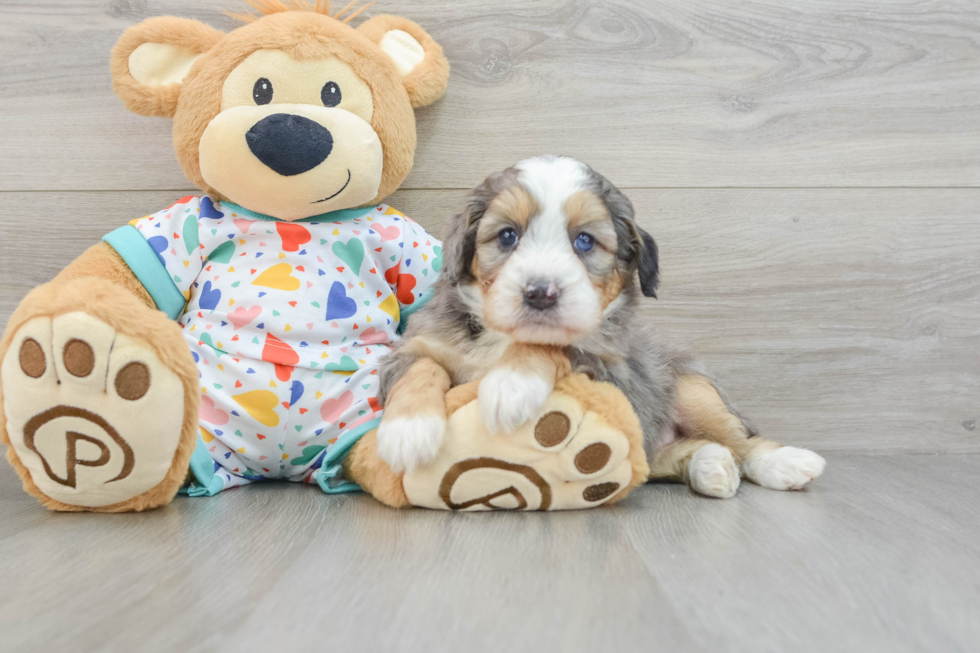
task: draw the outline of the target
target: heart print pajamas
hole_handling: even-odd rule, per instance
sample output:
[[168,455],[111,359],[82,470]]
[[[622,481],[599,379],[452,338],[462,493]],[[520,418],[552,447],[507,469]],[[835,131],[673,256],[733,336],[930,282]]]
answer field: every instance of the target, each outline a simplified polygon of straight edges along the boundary
[[359,437],[377,425],[383,412],[378,404],[378,362],[399,338],[407,316],[425,304],[442,264],[440,243],[413,221],[386,205],[338,211],[295,222],[284,222],[206,197],[185,197],[164,211],[137,220],[105,237],[127,263],[161,308],[179,321],[199,370],[201,391],[200,438],[191,465],[195,480],[186,492],[193,495],[211,495],[230,487],[270,478],[316,483],[329,492],[357,489],[339,478],[340,459]]

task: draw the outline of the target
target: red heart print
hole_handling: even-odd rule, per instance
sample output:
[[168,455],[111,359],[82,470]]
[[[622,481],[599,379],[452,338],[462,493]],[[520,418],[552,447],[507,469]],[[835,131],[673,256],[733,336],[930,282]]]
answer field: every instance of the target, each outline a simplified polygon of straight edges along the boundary
[[282,241],[282,247],[285,252],[293,252],[298,251],[300,246],[310,241],[311,237],[310,233],[306,228],[299,224],[276,221],[276,228]]
[[399,269],[400,264],[386,270],[384,274],[385,279],[389,284],[394,285],[397,281]]
[[403,305],[409,305],[413,303],[415,299],[412,291],[417,284],[416,278],[410,274],[399,274],[397,282],[397,300]]

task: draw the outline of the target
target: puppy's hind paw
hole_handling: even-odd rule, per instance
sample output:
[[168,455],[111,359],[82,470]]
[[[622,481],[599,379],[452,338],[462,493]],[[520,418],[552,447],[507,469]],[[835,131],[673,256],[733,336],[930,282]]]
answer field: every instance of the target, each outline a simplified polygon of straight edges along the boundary
[[810,450],[789,446],[783,446],[777,449],[756,455],[745,462],[745,471],[749,479],[763,487],[776,490],[800,490],[822,474],[826,464],[824,458]]
[[535,417],[545,403],[554,388],[553,384],[542,377],[505,368],[493,369],[480,383],[478,398],[480,416],[490,433],[511,432]]
[[446,427],[446,418],[433,415],[415,415],[408,417],[393,417],[382,420],[377,432],[378,455],[396,472],[411,471],[434,460],[438,453],[444,439]]
[[715,443],[707,444],[696,451],[689,462],[688,469],[689,485],[698,493],[707,496],[719,498],[730,498],[734,496],[740,484],[740,475],[738,467],[731,452],[727,448]]

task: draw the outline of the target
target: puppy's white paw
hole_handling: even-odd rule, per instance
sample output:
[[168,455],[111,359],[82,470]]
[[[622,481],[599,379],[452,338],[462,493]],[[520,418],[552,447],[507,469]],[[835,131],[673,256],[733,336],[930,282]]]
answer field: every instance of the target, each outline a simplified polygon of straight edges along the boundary
[[827,462],[819,455],[809,450],[788,446],[784,446],[774,450],[759,454],[746,461],[745,467],[746,475],[754,482],[763,487],[776,490],[790,490],[801,489],[822,474]]
[[444,439],[446,427],[446,419],[433,415],[417,415],[409,417],[395,417],[382,420],[377,432],[378,454],[396,473],[405,471],[409,472],[434,460],[438,453]]
[[478,397],[481,418],[491,433],[510,432],[516,429],[537,415],[554,388],[553,383],[541,377],[506,368],[498,368],[491,371],[480,383]]
[[703,495],[719,498],[729,498],[735,495],[740,483],[740,475],[739,470],[730,450],[716,443],[711,443],[700,448],[693,454],[688,466],[688,477],[691,488]]

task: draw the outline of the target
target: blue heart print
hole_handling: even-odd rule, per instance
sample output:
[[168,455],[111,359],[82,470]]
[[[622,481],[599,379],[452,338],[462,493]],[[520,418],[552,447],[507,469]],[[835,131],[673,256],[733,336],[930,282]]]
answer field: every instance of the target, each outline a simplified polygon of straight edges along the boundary
[[332,285],[328,295],[326,314],[326,320],[331,320],[348,318],[354,316],[357,311],[357,305],[355,300],[347,297],[345,287],[343,283],[335,281]]
[[224,214],[216,209],[212,201],[209,197],[206,196],[201,199],[200,206],[200,218],[217,219],[224,217]]
[[157,255],[161,263],[165,265],[165,262],[161,254],[169,248],[169,242],[165,236],[154,236],[147,239],[147,243],[150,245]]
[[294,380],[291,386],[291,393],[289,402],[291,406],[296,404],[302,396],[304,392],[304,385],[300,381]]
[[211,281],[206,281],[203,287],[199,299],[199,308],[206,310],[212,310],[216,309],[221,297],[221,292],[217,289],[212,290]]

